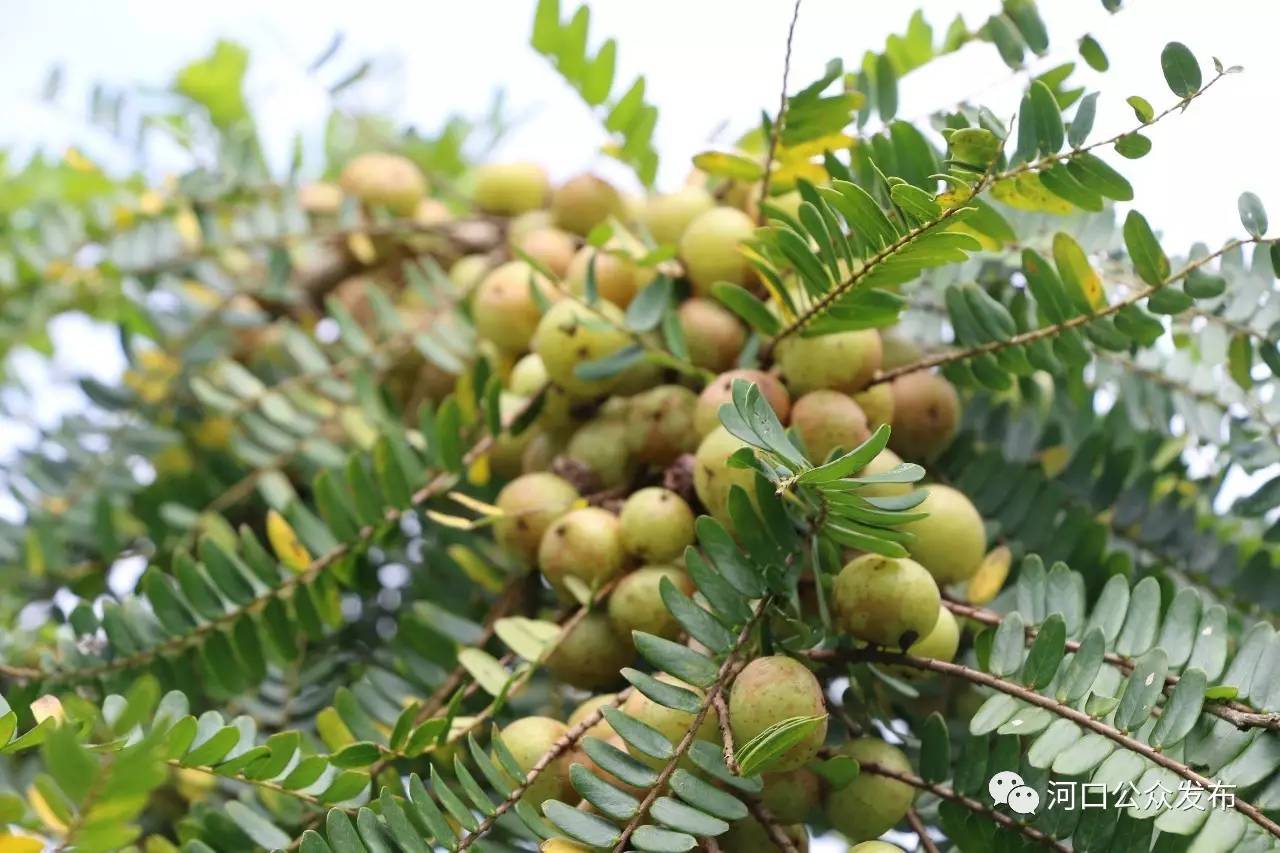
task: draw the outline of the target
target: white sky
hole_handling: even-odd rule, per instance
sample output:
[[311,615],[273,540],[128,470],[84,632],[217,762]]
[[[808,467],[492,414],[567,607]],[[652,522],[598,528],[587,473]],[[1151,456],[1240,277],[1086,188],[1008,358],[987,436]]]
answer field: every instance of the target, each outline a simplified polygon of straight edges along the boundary
[[[505,87],[514,110],[529,115],[498,152],[500,157],[540,160],[559,178],[589,167],[625,181],[626,173],[595,153],[604,137],[593,118],[547,64],[527,46],[533,0],[397,1],[385,0],[221,0],[215,4],[155,0],[5,0],[0,52],[5,58],[0,94],[0,145],[27,151],[43,146],[57,153],[72,142],[108,162],[129,164],[131,155],[85,128],[86,94],[92,81],[161,87],[182,63],[205,53],[218,35],[234,38],[251,48],[250,95],[277,163],[283,164],[294,130],[307,131],[312,152],[328,109],[323,87],[364,58],[375,57],[389,70],[372,89],[378,104],[396,117],[430,131],[450,112],[482,113],[496,88]],[[1259,194],[1280,223],[1280,178],[1276,166],[1275,88],[1280,81],[1280,4],[1271,0],[1128,0],[1125,11],[1110,17],[1098,0],[1040,0],[1051,37],[1051,54],[1033,65],[1037,72],[1077,57],[1076,39],[1087,32],[1101,41],[1112,70],[1100,76],[1079,61],[1076,80],[1102,90],[1095,138],[1129,128],[1136,122],[1123,98],[1140,93],[1160,109],[1173,100],[1159,70],[1159,53],[1166,40],[1183,40],[1201,60],[1206,80],[1212,73],[1211,54],[1246,71],[1225,81],[1183,114],[1150,131],[1155,147],[1145,160],[1121,163],[1135,187],[1138,206],[1164,235],[1167,250],[1181,254],[1194,239],[1215,243],[1240,233],[1235,198],[1246,188]],[[775,109],[791,0],[615,0],[593,4],[593,45],[609,35],[619,39],[619,90],[641,71],[647,75],[649,99],[661,108],[655,143],[664,156],[659,183],[669,187],[680,183],[692,155],[705,148],[716,130],[728,123],[727,140],[755,122],[762,108]],[[997,0],[901,3],[861,0],[805,0],[795,42],[792,90],[814,79],[832,56],[856,65],[865,49],[881,47],[887,33],[902,30],[915,7],[922,7],[939,36],[958,11],[974,27],[999,6]],[[900,116],[916,117],[974,94],[1003,117],[1012,114],[1027,80],[1011,76],[989,44],[972,45],[908,77],[900,93]],[[101,363],[79,322],[62,329],[64,367]],[[319,81],[304,70],[337,30],[348,36],[342,52]],[[42,104],[38,96],[48,68],[57,62],[66,68],[64,91],[56,105]],[[42,421],[56,416],[71,400],[47,393],[38,406]],[[16,436],[0,427],[0,455]],[[844,849],[841,845],[818,841],[814,853]]]

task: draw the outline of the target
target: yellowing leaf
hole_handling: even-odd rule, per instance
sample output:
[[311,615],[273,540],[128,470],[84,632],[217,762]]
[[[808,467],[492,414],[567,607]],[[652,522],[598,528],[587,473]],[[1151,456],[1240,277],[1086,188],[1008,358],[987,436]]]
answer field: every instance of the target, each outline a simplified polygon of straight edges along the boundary
[[490,455],[486,452],[476,457],[472,462],[468,468],[467,475],[468,482],[474,485],[481,486],[489,483],[491,476],[491,470]]
[[268,512],[266,527],[268,539],[277,557],[285,567],[296,573],[304,572],[310,565],[312,558],[286,519],[273,508]]
[[64,159],[68,166],[75,171],[85,174],[92,174],[99,171],[98,166],[75,147],[69,147],[64,154]]
[[357,740],[343,721],[334,707],[327,707],[317,714],[315,723],[317,732],[330,752],[336,752]]
[[1106,302],[1102,281],[1097,272],[1092,268],[1084,251],[1076,241],[1064,232],[1058,232],[1053,239],[1053,256],[1064,285],[1078,301],[1081,297],[1086,304],[1079,307],[1096,310],[1105,306]]
[[38,838],[5,834],[0,834],[0,853],[40,853],[44,848],[44,843]]
[[1033,212],[1044,212],[1065,215],[1075,212],[1076,208],[1069,202],[1049,192],[1043,185],[1038,175],[1028,172],[1014,178],[996,182],[992,188],[992,195],[997,199],[1015,208]]
[[373,240],[365,233],[351,233],[347,239],[347,245],[353,256],[363,264],[370,265],[377,259],[377,252]]
[[503,586],[505,578],[496,566],[482,557],[472,549],[464,545],[456,544],[447,547],[447,554],[463,571],[469,578],[482,586],[490,592],[500,592]]
[[43,824],[52,831],[60,835],[66,832],[67,826],[56,814],[36,787],[32,786],[27,791],[27,799],[32,809]]
[[967,599],[971,604],[983,605],[993,600],[1003,587],[1011,568],[1012,556],[1008,547],[1002,545],[992,550],[986,555],[975,574],[970,578],[967,588]]
[[175,774],[175,785],[180,795],[189,803],[201,802],[207,799],[215,788],[217,781],[215,777],[206,772],[190,768],[177,768]]
[[482,515],[491,516],[501,516],[503,513],[502,509],[492,504],[487,503],[460,492],[454,491],[448,493],[448,497],[467,508],[472,510]]
[[693,165],[710,176],[750,182],[760,180],[764,174],[764,167],[755,160],[737,153],[721,151],[707,151],[693,156]]
[[795,187],[800,179],[804,179],[812,183],[822,183],[827,177],[825,167],[820,164],[806,160],[795,160],[781,165],[774,173],[772,188],[782,192]]
[[51,694],[46,694],[33,701],[30,706],[30,710],[37,724],[51,718],[60,722],[66,720],[66,715],[60,700]]
[[1071,449],[1063,444],[1044,449],[1039,455],[1041,467],[1049,477],[1054,478],[1064,470],[1071,457]]
[[854,138],[842,133],[838,132],[802,142],[786,149],[783,159],[802,158],[808,158],[820,155],[829,150],[834,151],[849,149],[854,143]]
[[153,216],[157,215],[164,210],[165,204],[164,197],[154,190],[146,190],[139,196],[138,203],[138,208],[141,213],[148,216]]
[[184,207],[174,216],[173,223],[184,248],[191,252],[199,249],[202,244],[202,231],[198,219],[190,208]]
[[472,530],[477,526],[474,520],[459,516],[450,515],[434,510],[425,510],[425,516],[430,520],[437,524],[454,529],[463,530]]
[[219,416],[206,418],[197,425],[193,433],[193,437],[197,445],[205,449],[221,449],[227,447],[233,427],[231,418]]

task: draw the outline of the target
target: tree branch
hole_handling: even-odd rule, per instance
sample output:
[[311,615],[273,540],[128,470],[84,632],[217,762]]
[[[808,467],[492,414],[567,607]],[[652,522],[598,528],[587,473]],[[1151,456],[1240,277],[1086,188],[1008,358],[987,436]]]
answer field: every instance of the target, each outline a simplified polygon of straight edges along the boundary
[[772,168],[780,138],[785,122],[788,82],[791,63],[793,40],[801,5],[801,0],[795,0],[791,19],[787,34],[781,90],[777,117],[772,126],[762,180],[757,215],[757,224],[763,224],[765,215],[763,206],[768,197]]

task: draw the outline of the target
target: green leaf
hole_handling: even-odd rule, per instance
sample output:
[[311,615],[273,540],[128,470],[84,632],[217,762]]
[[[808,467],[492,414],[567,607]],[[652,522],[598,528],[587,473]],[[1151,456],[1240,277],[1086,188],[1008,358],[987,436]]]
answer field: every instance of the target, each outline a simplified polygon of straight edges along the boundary
[[1157,749],[1166,748],[1182,741],[1191,731],[1199,719],[1204,702],[1207,678],[1204,672],[1196,667],[1182,672],[1178,683],[1163,708],[1149,739],[1150,744]]
[[753,776],[766,770],[794,746],[806,738],[828,717],[824,715],[790,717],[776,722],[739,747],[736,755],[742,775]]
[[1065,138],[1064,127],[1058,103],[1052,92],[1044,82],[1037,80],[1032,83],[1029,91],[1038,148],[1045,155],[1055,154],[1061,149]]
[[879,54],[876,61],[875,74],[876,93],[875,98],[878,111],[882,121],[889,122],[897,112],[898,100],[898,79],[891,62],[886,54]]
[[1144,124],[1150,123],[1153,119],[1155,114],[1154,109],[1146,99],[1138,95],[1134,95],[1127,98],[1126,101],[1132,108],[1138,120]]
[[1134,668],[1127,680],[1114,719],[1115,726],[1125,731],[1135,730],[1145,723],[1162,692],[1167,671],[1167,655],[1163,649],[1155,648],[1136,661]]
[[1151,151],[1152,144],[1149,138],[1137,132],[1133,132],[1124,135],[1117,140],[1114,147],[1117,153],[1128,159],[1139,159]]
[[1096,104],[1099,93],[1093,92],[1081,99],[1067,133],[1069,143],[1074,149],[1083,145],[1092,129],[1096,113]]
[[1074,653],[1058,688],[1057,695],[1058,701],[1074,703],[1087,694],[1092,687],[1102,666],[1106,649],[1106,638],[1102,628],[1094,626],[1087,632]]
[[639,806],[639,800],[602,780],[581,764],[573,763],[570,769],[570,778],[574,788],[581,794],[586,801],[612,820],[625,821],[634,816]]
[[1108,58],[1099,43],[1091,35],[1085,34],[1079,41],[1079,52],[1081,56],[1092,69],[1099,72],[1104,72],[1108,70],[1109,66]]
[[1056,674],[1065,652],[1066,626],[1063,616],[1058,613],[1053,613],[1040,625],[1023,666],[1021,679],[1025,685],[1037,690],[1047,687]]
[[205,107],[212,122],[223,129],[250,117],[243,92],[243,81],[248,65],[248,53],[244,47],[233,41],[219,40],[208,57],[190,64],[179,71],[174,83],[174,90]]
[[1185,99],[1199,90],[1202,82],[1201,71],[1198,63],[1191,51],[1181,42],[1169,42],[1161,52],[1161,66],[1166,82],[1175,95]]
[[1238,202],[1239,213],[1241,222],[1247,232],[1255,238],[1260,238],[1266,232],[1268,225],[1267,215],[1260,199],[1256,194],[1246,191],[1240,195]]
[[940,713],[935,711],[927,717],[921,728],[921,743],[920,774],[928,782],[940,782],[951,776],[950,738],[945,720]]
[[1238,334],[1233,336],[1228,347],[1228,372],[1232,379],[1243,389],[1248,390],[1253,386],[1253,380],[1251,374],[1253,363],[1253,355],[1252,338],[1246,334]]
[[625,315],[625,325],[628,330],[635,332],[648,332],[657,327],[670,303],[673,286],[672,280],[667,275],[659,275],[643,289],[639,292],[628,306]]
[[1025,644],[1025,626],[1021,614],[1013,612],[1004,617],[996,630],[992,647],[989,666],[991,673],[1000,676],[1008,676],[1017,672],[1023,663]]
[[1125,244],[1139,277],[1149,285],[1156,286],[1163,284],[1170,274],[1170,263],[1145,218],[1137,210],[1131,210],[1126,217],[1123,228]]
[[774,336],[782,329],[781,321],[765,304],[740,285],[722,281],[712,284],[712,295],[755,330],[765,336]]
[[617,47],[614,39],[607,39],[587,68],[582,91],[583,98],[590,106],[597,106],[607,101],[614,79]]
[[714,683],[717,675],[717,666],[714,661],[683,645],[642,631],[633,631],[632,635],[636,649],[643,658],[654,666],[684,681],[704,687]]

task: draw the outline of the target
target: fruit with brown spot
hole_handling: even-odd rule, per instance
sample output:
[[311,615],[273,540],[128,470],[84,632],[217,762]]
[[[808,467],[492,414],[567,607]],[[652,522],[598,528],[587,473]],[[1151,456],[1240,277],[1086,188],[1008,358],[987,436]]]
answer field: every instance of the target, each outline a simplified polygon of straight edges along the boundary
[[732,369],[746,341],[746,330],[736,316],[712,300],[695,297],[680,303],[677,313],[692,364],[718,373]]
[[689,223],[680,240],[679,252],[695,294],[699,296],[709,296],[713,284],[719,280],[742,285],[748,284],[752,279],[752,269],[741,249],[742,243],[753,235],[755,226],[751,218],[741,211],[727,207],[715,207],[700,214]]
[[944,377],[924,372],[901,375],[892,382],[894,406],[890,446],[904,458],[926,461],[937,456],[950,445],[956,434],[960,418],[960,402],[954,387]]
[[649,563],[663,563],[679,558],[694,540],[694,514],[687,502],[676,493],[660,487],[647,487],[637,491],[627,498],[620,513],[620,533],[624,548],[631,554]]
[[838,448],[846,452],[853,449],[867,439],[870,434],[865,414],[855,401],[846,394],[837,391],[817,390],[804,395],[797,399],[792,407],[790,418],[791,426],[797,431],[812,461],[820,465]]
[[824,742],[827,730],[825,702],[822,687],[811,671],[803,663],[784,655],[774,655],[753,659],[737,676],[731,689],[728,703],[730,724],[736,744],[745,744],[772,726],[788,718],[822,716],[823,720],[807,735],[771,763],[769,768],[776,772],[795,770],[812,759]]
[[881,363],[881,346],[879,334],[874,330],[856,330],[811,337],[796,335],[783,339],[775,349],[775,355],[782,374],[793,394],[804,394],[817,389],[828,389],[852,393],[862,390],[873,378]]
[[[868,772],[861,772],[843,788],[830,790],[825,797],[824,810],[831,825],[854,842],[875,839],[896,825],[906,814],[914,799],[915,788],[898,780]],[[845,744],[837,751],[862,763],[874,764],[896,772],[913,772],[909,762],[901,751],[882,741],[870,738],[861,738]]]
[[833,611],[839,626],[855,637],[872,644],[895,649],[905,649],[929,633],[937,622],[941,600],[937,584],[927,570],[910,558],[894,558],[873,554],[865,554],[847,563],[837,577],[833,589]]
[[557,226],[584,237],[597,225],[605,221],[608,217],[621,215],[623,211],[622,198],[611,184],[594,175],[582,174],[570,179],[553,191],[550,206],[553,220]]
[[633,631],[641,631],[671,640],[678,639],[682,631],[681,625],[666,607],[660,592],[661,583],[665,578],[686,595],[693,595],[694,585],[686,573],[672,565],[646,565],[624,576],[609,596],[608,613],[615,630],[622,636],[630,638]]
[[580,495],[572,485],[556,475],[544,471],[520,476],[510,482],[499,493],[495,503],[502,512],[493,525],[495,540],[499,546],[528,563],[532,563],[537,554],[542,537],[553,522],[567,511]]
[[709,383],[699,396],[694,416],[694,425],[699,435],[704,437],[720,425],[719,411],[721,406],[732,401],[732,386],[735,379],[743,379],[758,385],[762,395],[774,410],[783,424],[788,422],[791,409],[791,397],[781,382],[772,374],[750,369],[738,369],[722,373]]
[[484,276],[477,287],[472,298],[472,315],[478,335],[513,354],[526,351],[542,317],[541,310],[531,291],[535,288],[550,302],[558,298],[550,282],[524,261],[513,261],[501,265]]
[[563,300],[551,306],[538,323],[532,339],[532,348],[542,359],[550,380],[574,397],[581,399],[597,398],[608,393],[618,382],[617,376],[595,379],[585,379],[577,376],[577,366],[602,359],[617,352],[631,343],[631,337],[622,327],[622,312],[615,306],[603,301],[593,308],[575,301]]
[[[523,771],[527,772],[567,733],[567,726],[551,717],[531,716],[515,720],[501,731],[502,742]],[[528,787],[522,796],[522,800],[537,809],[547,800],[555,799],[575,801],[577,797],[571,786],[569,776],[570,766],[567,751],[553,760]]]
[[619,636],[603,612],[591,612],[569,630],[547,657],[546,666],[553,677],[574,687],[589,690],[611,687],[621,681],[620,670],[634,663],[635,653],[630,640]]
[[548,581],[558,592],[568,595],[564,580],[572,575],[592,590],[598,588],[621,573],[625,560],[621,542],[618,518],[606,510],[596,507],[583,507],[568,512],[548,526],[538,547],[538,565]]
[[698,398],[690,389],[677,385],[660,385],[631,397],[627,419],[626,443],[638,459],[654,465],[667,466],[682,454],[692,452],[698,444],[699,436],[693,423]]

